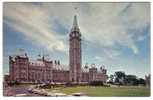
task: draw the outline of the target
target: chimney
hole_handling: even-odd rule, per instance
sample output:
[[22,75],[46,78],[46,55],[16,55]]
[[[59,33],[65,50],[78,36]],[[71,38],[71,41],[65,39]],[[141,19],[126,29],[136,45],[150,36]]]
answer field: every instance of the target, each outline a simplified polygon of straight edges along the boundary
[[27,57],[27,53],[25,53],[26,58]]
[[51,65],[53,62],[54,61],[51,61]]
[[42,58],[42,61],[45,61],[44,55]]
[[60,61],[58,59],[58,65],[60,65]]
[[55,59],[55,61],[55,66],[57,63]]

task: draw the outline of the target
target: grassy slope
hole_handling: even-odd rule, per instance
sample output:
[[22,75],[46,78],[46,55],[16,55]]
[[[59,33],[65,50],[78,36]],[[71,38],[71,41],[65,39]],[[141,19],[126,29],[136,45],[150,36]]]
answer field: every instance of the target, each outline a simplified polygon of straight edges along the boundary
[[[48,91],[57,90],[58,92],[67,93],[65,94],[70,94],[78,92],[82,92],[88,95],[89,96],[100,96],[107,97],[120,96],[127,97],[131,96],[131,97],[135,96],[136,97],[141,97],[139,96],[143,97],[150,96],[150,89],[145,87],[130,86],[118,87],[105,87],[97,86],[99,87],[87,86],[79,86],[77,87],[69,87],[63,88],[65,87],[60,87],[52,89],[47,89]],[[22,85],[17,85],[17,87],[28,87],[30,86],[26,84],[26,85],[24,84]]]
[[129,87],[95,87],[81,86],[83,87],[79,86],[81,87],[75,87],[61,88],[59,89],[61,93],[62,92],[68,94],[74,93],[77,92],[81,92],[85,93],[89,96],[125,96],[123,97],[130,96],[137,96],[135,97],[144,96],[150,96],[150,90],[148,88],[142,87],[133,87],[135,86]]

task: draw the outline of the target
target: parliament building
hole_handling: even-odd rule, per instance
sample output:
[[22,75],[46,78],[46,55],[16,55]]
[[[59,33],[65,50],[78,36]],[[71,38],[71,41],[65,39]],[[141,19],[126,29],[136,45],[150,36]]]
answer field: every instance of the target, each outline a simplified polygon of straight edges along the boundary
[[9,80],[12,81],[16,81],[20,83],[65,83],[69,82],[76,83],[88,83],[94,81],[101,81],[106,82],[107,78],[107,70],[103,67],[99,67],[99,69],[93,64],[90,66],[87,65],[83,66],[82,65],[82,59],[81,38],[81,34],[77,21],[77,17],[76,15],[74,16],[73,25],[69,35],[69,65],[63,65],[60,63],[61,62],[56,60],[54,61],[45,59],[44,55],[41,59],[33,60],[29,59],[28,55],[26,54],[22,55],[18,55],[14,57],[10,56],[9,57]]

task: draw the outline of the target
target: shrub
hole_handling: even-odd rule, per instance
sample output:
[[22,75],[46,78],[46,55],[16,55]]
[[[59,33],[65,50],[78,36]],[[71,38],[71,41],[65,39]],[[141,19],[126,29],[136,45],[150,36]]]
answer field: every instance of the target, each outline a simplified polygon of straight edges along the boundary
[[104,85],[103,81],[91,81],[89,84],[89,85],[94,86],[104,86]]

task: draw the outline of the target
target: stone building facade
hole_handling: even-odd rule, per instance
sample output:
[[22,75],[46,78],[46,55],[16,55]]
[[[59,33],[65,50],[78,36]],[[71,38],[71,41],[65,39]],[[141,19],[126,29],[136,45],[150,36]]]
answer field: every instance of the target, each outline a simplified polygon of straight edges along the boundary
[[43,56],[41,59],[33,60],[30,59],[27,54],[15,56],[16,57],[9,57],[9,77],[10,81],[17,81],[21,83],[25,83],[23,82],[30,83],[53,83],[51,82],[60,83],[64,83],[68,82],[77,83],[88,83],[92,81],[101,81],[106,82],[107,78],[107,71],[106,69],[101,67],[99,71],[96,67],[97,66],[88,66],[82,67],[82,63],[81,44],[81,35],[79,27],[78,28],[77,18],[78,17],[74,16],[73,26],[69,35],[69,43],[70,47],[69,50],[69,64],[68,66],[60,64],[60,62],[58,61],[52,61],[46,60]]
[[[32,60],[29,59],[27,55],[25,56],[21,55],[19,56],[11,57],[10,55],[9,60],[10,65],[9,70],[9,74],[10,72],[9,79],[11,81],[16,81],[20,83],[53,83],[51,82],[58,83],[63,83],[72,82],[71,78],[71,74],[69,69],[72,69],[68,66],[57,63],[54,63],[57,61],[49,61],[44,59],[46,58],[42,57],[42,59]],[[93,81],[101,81],[106,82],[107,78],[107,70],[103,68],[102,70],[99,70],[95,67],[97,66],[85,66],[81,68],[81,79],[79,83],[87,83]]]

